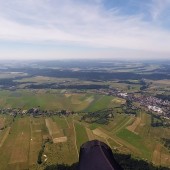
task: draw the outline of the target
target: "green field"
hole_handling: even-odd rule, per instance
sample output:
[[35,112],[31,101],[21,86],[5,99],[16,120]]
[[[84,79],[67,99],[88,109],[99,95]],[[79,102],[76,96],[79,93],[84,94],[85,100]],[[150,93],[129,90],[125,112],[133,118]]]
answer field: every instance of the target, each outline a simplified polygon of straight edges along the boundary
[[76,137],[76,141],[78,149],[79,149],[82,144],[88,141],[88,137],[84,126],[80,125],[79,123],[75,123]]
[[34,107],[40,106],[42,109],[51,110],[59,110],[64,109],[72,111],[93,111],[103,109],[107,107],[112,107],[116,105],[120,105],[120,104],[113,101],[114,97],[108,96],[99,95],[91,94],[78,94],[74,93],[66,94],[62,94],[62,91],[58,91],[51,93],[44,93],[44,91],[39,90],[35,91],[29,90],[18,90],[14,92],[7,91],[3,90],[4,91],[0,91],[0,107],[7,107],[29,109],[29,108]]
[[149,148],[146,147],[144,143],[144,141],[145,139],[141,137],[140,136],[133,133],[126,129],[122,129],[117,135],[117,136],[125,141],[126,141],[131,144],[136,148],[138,148],[141,153],[141,156],[144,158],[150,159],[151,157],[151,151],[150,153]]

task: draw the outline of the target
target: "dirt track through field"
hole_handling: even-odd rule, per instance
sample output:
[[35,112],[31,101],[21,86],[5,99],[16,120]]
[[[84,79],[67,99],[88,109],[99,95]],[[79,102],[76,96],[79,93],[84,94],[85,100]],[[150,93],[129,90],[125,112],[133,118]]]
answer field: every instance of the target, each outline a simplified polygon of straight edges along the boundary
[[115,139],[115,138],[108,135],[101,130],[97,128],[98,129],[93,130],[93,133],[97,136],[101,137],[107,140],[108,139],[110,138],[111,139],[119,145],[122,146],[122,144],[116,140]]
[[121,130],[122,129],[126,127],[134,118],[135,117],[130,117],[130,119],[129,119],[125,122],[123,122],[121,126],[118,128],[114,129],[113,133],[115,134]]
[[74,121],[72,122],[73,124],[74,133],[75,139],[75,144],[76,152],[79,159],[79,154],[77,145],[76,136],[76,132],[75,128]]
[[86,131],[88,138],[90,141],[95,139],[95,138],[92,131],[88,128],[86,126],[85,130],[86,128]]
[[6,132],[3,137],[0,143],[0,147],[2,147],[5,141],[8,136],[10,131],[10,127],[8,127]]
[[63,115],[64,118],[69,128],[70,128],[70,126],[65,116]]

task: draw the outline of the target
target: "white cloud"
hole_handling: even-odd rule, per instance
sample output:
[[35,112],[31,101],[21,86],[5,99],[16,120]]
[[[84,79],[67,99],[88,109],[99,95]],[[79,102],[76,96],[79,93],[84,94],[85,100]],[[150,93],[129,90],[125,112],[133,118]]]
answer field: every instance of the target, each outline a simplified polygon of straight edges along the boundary
[[151,10],[150,8],[151,15],[154,21],[158,21],[162,14],[166,9],[170,9],[170,0],[152,0],[152,2],[150,6],[151,6]]
[[[56,43],[62,42],[78,44],[86,46],[96,47],[115,48],[150,51],[152,53],[161,52],[170,54],[170,50],[169,46],[170,42],[170,32],[145,21],[143,21],[140,15],[132,16],[127,16],[120,14],[117,8],[107,11],[102,5],[102,0],[94,0],[88,3],[72,0],[55,0],[57,1],[47,0],[0,0],[0,40],[16,41],[37,43],[42,42],[49,42]],[[162,0],[153,0],[152,7],[152,17],[156,20],[165,7],[165,4],[161,5]],[[170,0],[163,0],[167,4]]]

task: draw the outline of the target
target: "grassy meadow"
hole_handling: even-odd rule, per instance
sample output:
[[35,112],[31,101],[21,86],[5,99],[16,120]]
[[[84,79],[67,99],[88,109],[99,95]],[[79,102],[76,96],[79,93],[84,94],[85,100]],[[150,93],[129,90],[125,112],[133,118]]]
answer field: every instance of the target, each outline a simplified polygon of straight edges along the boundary
[[116,97],[93,94],[85,94],[87,93],[81,94],[75,93],[63,94],[62,91],[58,91],[58,90],[50,92],[45,92],[41,90],[18,90],[13,92],[5,90],[1,90],[3,91],[0,91],[0,107],[3,108],[12,108],[19,108],[28,109],[34,107],[40,106],[42,109],[49,110],[59,110],[63,109],[68,110],[79,112],[88,111],[94,111],[107,108],[108,107],[113,107],[116,105],[120,105],[122,101],[122,99]]

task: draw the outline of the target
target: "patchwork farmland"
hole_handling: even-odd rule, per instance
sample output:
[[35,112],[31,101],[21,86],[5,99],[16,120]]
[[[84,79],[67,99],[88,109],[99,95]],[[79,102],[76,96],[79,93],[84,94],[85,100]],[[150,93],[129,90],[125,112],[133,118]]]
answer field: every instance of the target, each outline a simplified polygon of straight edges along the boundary
[[[60,94],[56,97],[53,93],[54,100],[52,104],[48,101],[51,107],[55,103],[57,103],[57,107],[62,109],[65,105],[68,108],[72,108],[74,111],[79,110],[79,112],[75,114],[65,115],[41,115],[37,116],[29,115],[18,115],[15,117],[4,114],[0,114],[0,125],[1,129],[0,136],[0,169],[12,169],[16,170],[21,169],[29,169],[33,170],[38,169],[44,169],[48,166],[65,163],[71,165],[77,162],[79,157],[79,149],[82,144],[87,141],[97,139],[106,143],[111,147],[114,153],[132,154],[132,158],[142,159],[148,162],[152,162],[156,166],[170,166],[170,158],[168,149],[164,147],[160,140],[160,133],[162,139],[169,135],[169,128],[157,127],[158,128],[151,127],[151,116],[144,111],[138,112],[136,116],[129,114],[123,114],[116,108],[124,101],[116,97],[88,94]],[[108,124],[101,124],[94,122],[89,123],[82,119],[83,112],[87,111],[91,112],[96,110],[96,108],[102,109],[107,105],[108,108],[115,103],[115,112],[113,117],[109,119]],[[43,101],[47,96],[43,99],[43,95],[48,95],[39,93],[30,97],[35,100],[37,94],[42,97],[37,103],[42,104],[48,100]],[[4,98],[4,102],[6,100],[10,101],[9,94],[3,92]],[[20,93],[18,101],[26,94]],[[43,163],[37,163],[39,159]],[[10,105],[15,101],[11,101]],[[25,105],[23,109],[27,109]]]
[[[39,117],[25,116],[21,118],[16,117],[10,127],[7,127],[1,131],[0,142],[0,169],[34,169],[38,168],[43,169],[45,165],[43,164],[39,165],[37,162],[38,156],[43,144],[43,140],[49,139],[49,142],[45,143],[45,148],[41,159],[46,162],[46,166],[57,162],[59,164],[66,161],[68,165],[78,161],[78,155],[80,147],[83,143],[89,140],[98,139],[108,144],[114,151],[122,153],[133,153],[134,157],[138,157],[152,162],[156,165],[164,165],[169,166],[169,162],[170,158],[165,148],[157,141],[150,138],[151,134],[156,133],[151,127],[149,132],[147,134],[142,132],[149,128],[148,123],[144,124],[142,123],[147,117],[146,113],[142,113],[137,117],[129,116],[127,115],[115,116],[115,119],[107,125],[90,124],[83,122],[79,121],[80,117],[75,115],[67,117],[51,116],[53,117]],[[150,147],[150,142],[147,143],[147,141],[152,141],[152,147]],[[166,131],[164,128],[162,131]]]

